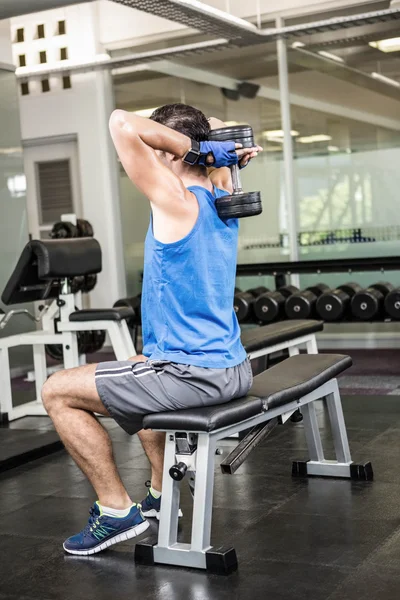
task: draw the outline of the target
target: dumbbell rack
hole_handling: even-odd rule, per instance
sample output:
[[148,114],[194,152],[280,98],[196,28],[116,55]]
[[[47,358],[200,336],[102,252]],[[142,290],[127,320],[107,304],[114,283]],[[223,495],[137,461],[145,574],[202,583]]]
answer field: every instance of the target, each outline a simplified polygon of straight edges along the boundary
[[[276,289],[286,285],[289,277],[293,274],[347,273],[351,275],[355,273],[370,272],[380,272],[400,270],[400,256],[387,256],[385,257],[361,258],[352,258],[321,260],[286,261],[282,262],[266,263],[241,264],[237,266],[237,277],[270,276],[274,277]],[[400,347],[400,321],[391,321],[388,317],[384,320],[368,322],[362,321],[343,321],[326,324],[325,333],[320,334],[319,344],[321,347],[338,348],[362,347],[366,348],[385,347]],[[373,328],[377,323],[391,325],[393,331],[376,332]],[[346,326],[346,333],[343,332],[343,326]]]

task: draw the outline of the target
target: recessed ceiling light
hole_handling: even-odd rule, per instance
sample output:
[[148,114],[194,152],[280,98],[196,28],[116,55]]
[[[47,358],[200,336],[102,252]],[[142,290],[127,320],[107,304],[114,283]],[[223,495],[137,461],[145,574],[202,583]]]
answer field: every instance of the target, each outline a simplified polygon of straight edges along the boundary
[[339,147],[335,146],[328,146],[328,148],[327,148],[329,152],[337,152],[339,151]]
[[379,73],[373,72],[372,71],[371,76],[375,79],[376,79],[393,86],[395,87],[399,87],[400,89],[400,83],[397,81],[391,78],[385,76]]
[[336,55],[329,52],[323,51],[318,51],[318,54],[324,57],[338,62],[343,63],[345,62],[344,59],[339,56]]
[[324,134],[314,134],[316,135],[305,136],[297,138],[296,142],[297,141],[301,143],[305,143],[305,144],[309,143],[320,142],[329,141],[333,138],[331,136]]
[[394,37],[396,38],[391,38],[375,41],[369,42],[369,45],[383,52],[387,53],[400,51],[400,37]]
[[[277,138],[282,138],[283,140],[284,134],[283,130],[267,130],[269,131],[264,131],[263,130],[262,135],[268,139]],[[291,130],[291,134],[293,138],[299,135],[299,132],[295,130]]]

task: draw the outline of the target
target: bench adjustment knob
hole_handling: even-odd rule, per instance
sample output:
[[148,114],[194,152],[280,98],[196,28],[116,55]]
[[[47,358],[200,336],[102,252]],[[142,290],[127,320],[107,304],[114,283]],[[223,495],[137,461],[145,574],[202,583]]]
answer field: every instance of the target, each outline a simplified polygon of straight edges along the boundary
[[187,466],[184,462],[179,462],[171,467],[169,471],[171,478],[177,481],[181,481],[185,476],[187,471]]

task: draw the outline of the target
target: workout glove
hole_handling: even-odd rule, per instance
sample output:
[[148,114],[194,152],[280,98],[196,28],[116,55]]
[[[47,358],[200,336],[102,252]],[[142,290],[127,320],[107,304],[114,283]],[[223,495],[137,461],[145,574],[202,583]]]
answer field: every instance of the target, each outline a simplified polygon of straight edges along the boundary
[[[235,142],[231,141],[224,142],[214,141],[204,141],[200,143],[200,149],[201,155],[198,160],[198,164],[207,166],[211,166],[215,168],[226,167],[233,165],[238,164],[238,157],[236,153]],[[207,158],[209,154],[212,154],[214,159],[214,163],[208,163]]]

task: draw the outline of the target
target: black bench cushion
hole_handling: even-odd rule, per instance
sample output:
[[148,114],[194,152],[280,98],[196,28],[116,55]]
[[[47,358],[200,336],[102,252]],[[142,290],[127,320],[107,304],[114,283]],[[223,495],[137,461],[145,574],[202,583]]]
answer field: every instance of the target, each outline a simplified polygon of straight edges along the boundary
[[263,349],[263,348],[317,332],[323,330],[324,325],[323,321],[309,320],[289,320],[250,329],[242,332],[241,338],[243,346],[248,353]]
[[132,318],[136,315],[134,311],[131,307],[116,307],[118,308],[96,309],[81,310],[74,312],[69,315],[69,320],[72,322],[97,321],[119,321]]
[[254,382],[248,396],[223,404],[208,407],[157,413],[146,415],[143,422],[145,429],[162,429],[176,431],[199,431],[210,432],[229,425],[235,424],[269,409],[283,405],[306,395],[351,366],[352,362],[350,357],[341,355],[320,354],[322,355],[297,355],[282,362],[255,377]]

